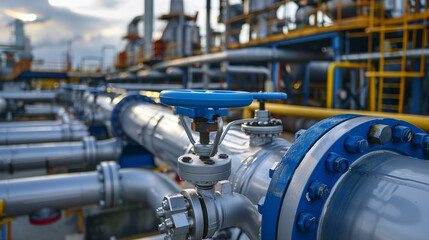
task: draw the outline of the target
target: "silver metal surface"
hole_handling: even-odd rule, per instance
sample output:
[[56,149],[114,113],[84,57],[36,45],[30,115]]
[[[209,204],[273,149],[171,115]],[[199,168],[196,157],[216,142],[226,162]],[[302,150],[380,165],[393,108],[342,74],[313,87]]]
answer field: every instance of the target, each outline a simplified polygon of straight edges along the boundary
[[87,126],[80,126],[65,124],[58,127],[54,126],[36,127],[32,127],[0,128],[0,145],[21,144],[34,143],[53,142],[72,141],[76,141],[80,140],[84,137],[89,135]]
[[16,171],[28,169],[59,167],[92,167],[102,161],[111,160],[115,160],[119,157],[122,148],[120,142],[115,139],[103,140],[98,142],[92,137],[85,137],[81,142],[59,143],[20,145],[4,146],[0,146],[0,171],[8,171],[12,173]]
[[52,91],[32,91],[12,92],[7,92],[3,91],[1,92],[0,93],[0,98],[2,98],[8,100],[28,100],[41,102],[44,101],[48,101],[49,102],[55,100],[58,94],[58,92]]
[[[0,129],[3,128],[22,128],[29,127],[27,128],[40,127],[57,127],[57,128],[61,127],[64,123],[61,121],[16,121],[12,122],[1,122],[0,125]],[[72,120],[67,124],[74,126],[78,127],[76,128],[81,128],[85,126],[83,123],[77,120]]]
[[0,199],[4,200],[5,204],[5,211],[7,217],[11,217],[29,214],[43,208],[65,209],[66,208],[88,205],[106,203],[106,196],[110,196],[111,206],[115,204],[120,204],[119,198],[125,201],[147,201],[150,206],[154,209],[159,206],[164,196],[180,191],[178,184],[162,174],[147,170],[139,169],[127,169],[118,171],[117,165],[112,163],[105,165],[106,172],[100,171],[83,173],[63,174],[39,177],[17,179],[0,181]]
[[299,166],[295,171],[285,195],[280,212],[277,233],[278,239],[292,239],[292,233],[296,223],[296,210],[302,196],[306,194],[307,190],[305,187],[312,172],[315,167],[319,162],[321,153],[325,153],[335,142],[338,137],[347,134],[352,129],[358,125],[377,118],[373,117],[367,117],[358,117],[344,122],[329,131],[317,141],[304,157]]
[[23,115],[27,116],[42,115],[60,115],[57,113],[62,112],[59,110],[63,109],[62,107],[54,105],[42,104],[44,105],[38,104],[36,105],[26,105],[23,111],[14,113],[14,115],[22,116]]
[[247,49],[243,49],[229,50],[221,52],[189,57],[179,59],[175,60],[167,61],[160,63],[154,65],[154,69],[158,70],[165,69],[169,67],[180,67],[191,66],[197,63],[199,64],[204,63],[219,63],[223,61],[234,62],[241,62],[245,61],[247,62],[256,61],[260,62],[275,61],[290,61],[297,62],[301,61],[322,60],[329,59],[329,56],[325,56],[324,54],[305,51],[282,50],[271,48],[249,48]]
[[403,156],[393,152],[379,151],[362,157],[353,164],[350,169],[335,185],[322,213],[321,220],[319,226],[318,239],[327,239],[331,240],[344,239],[354,240],[358,239],[379,240],[395,240],[410,239],[419,240],[427,239],[429,235],[429,210],[427,206],[427,200],[429,196],[429,161]]
[[8,105],[5,99],[4,98],[0,98],[0,114],[2,114],[6,112]]

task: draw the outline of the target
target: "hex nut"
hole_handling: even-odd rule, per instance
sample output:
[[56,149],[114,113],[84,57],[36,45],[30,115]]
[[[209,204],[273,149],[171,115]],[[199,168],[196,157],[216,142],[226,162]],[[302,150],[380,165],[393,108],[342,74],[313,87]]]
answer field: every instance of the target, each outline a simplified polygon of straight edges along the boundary
[[392,130],[390,126],[389,125],[381,124],[375,124],[371,126],[369,135],[369,139],[373,142],[380,145],[383,145],[391,141],[392,135]]

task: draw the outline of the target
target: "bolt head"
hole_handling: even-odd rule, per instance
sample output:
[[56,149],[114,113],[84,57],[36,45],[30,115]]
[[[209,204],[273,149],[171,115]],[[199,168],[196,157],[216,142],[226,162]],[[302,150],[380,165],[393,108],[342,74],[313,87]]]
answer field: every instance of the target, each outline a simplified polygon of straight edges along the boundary
[[308,196],[313,200],[326,200],[328,197],[330,193],[330,190],[328,186],[316,180],[311,183],[308,189]]
[[165,210],[169,210],[169,208],[170,208],[167,200],[165,198],[162,202],[162,208]]
[[318,221],[311,213],[303,212],[298,216],[297,224],[299,230],[303,232],[314,232],[317,230],[318,222]]
[[188,156],[185,156],[181,158],[182,161],[186,163],[191,163],[192,162],[192,158]]
[[412,144],[416,147],[422,149],[428,148],[429,139],[429,135],[425,133],[415,133],[412,140]]
[[349,160],[335,153],[330,153],[330,154],[326,160],[326,167],[328,171],[335,173],[343,173],[347,171],[349,166]]
[[347,138],[345,142],[345,147],[348,152],[353,153],[362,153],[367,149],[368,145],[368,141],[362,137],[360,136],[351,136]]
[[370,140],[375,143],[381,145],[383,145],[391,141],[392,135],[392,130],[390,126],[389,125],[381,124],[375,124],[371,126],[369,136]]
[[218,157],[221,159],[225,159],[229,157],[227,154],[221,153],[223,154],[219,154]]
[[166,213],[164,209],[161,207],[156,209],[156,214],[157,218],[159,218],[164,217]]
[[158,231],[161,233],[166,233],[166,229],[167,231],[165,224],[166,223],[162,223],[158,225]]
[[401,125],[398,125],[393,128],[392,136],[394,141],[396,142],[403,143],[407,143],[411,141],[412,137],[412,133],[411,129],[405,126]]

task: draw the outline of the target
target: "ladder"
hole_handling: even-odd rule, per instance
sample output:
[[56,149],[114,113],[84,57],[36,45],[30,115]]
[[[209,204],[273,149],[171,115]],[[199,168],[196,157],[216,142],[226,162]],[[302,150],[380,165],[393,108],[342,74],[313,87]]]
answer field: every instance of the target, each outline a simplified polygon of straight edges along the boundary
[[[425,47],[427,39],[427,28],[425,25],[409,24],[408,11],[408,1],[404,1],[404,10],[401,23],[386,23],[384,7],[384,1],[376,2],[372,0],[370,8],[370,26],[366,30],[369,35],[368,51],[372,52],[372,33],[379,34],[379,40],[380,56],[378,64],[378,70],[372,71],[368,68],[366,73],[366,77],[374,77],[378,78],[378,91],[377,110],[380,111],[403,113],[405,97],[406,79],[410,77],[424,77],[424,54],[420,58],[420,71],[407,71],[407,65],[409,62],[407,58],[407,53],[409,42],[411,39],[412,43],[411,48],[416,49],[417,35],[418,30],[422,32],[421,48]],[[384,54],[386,51],[386,42],[391,44],[387,50],[393,52],[402,52],[402,56],[397,60],[401,70],[391,71],[385,71],[385,66],[389,64],[385,62]],[[394,36],[388,33],[402,33],[402,37]],[[414,69],[415,62],[412,58],[410,68]],[[419,0],[415,0],[415,12],[417,10]],[[376,9],[378,9],[378,21],[376,21]],[[372,61],[368,58],[368,65]],[[400,48],[394,47],[396,45],[400,45]],[[375,26],[376,22],[378,22],[379,26]],[[422,22],[426,24],[426,19]],[[379,4],[378,8],[375,4]],[[410,39],[410,31],[412,35]]]

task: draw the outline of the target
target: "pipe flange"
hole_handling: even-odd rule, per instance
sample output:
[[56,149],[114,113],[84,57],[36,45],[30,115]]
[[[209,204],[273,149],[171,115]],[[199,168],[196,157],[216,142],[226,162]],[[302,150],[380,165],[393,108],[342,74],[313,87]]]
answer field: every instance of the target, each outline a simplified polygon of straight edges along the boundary
[[103,186],[100,192],[102,195],[102,199],[99,203],[100,206],[108,208],[116,206],[122,203],[122,201],[120,198],[120,182],[119,165],[112,161],[107,162],[102,162],[97,166],[97,170],[99,174],[99,180],[102,182]]
[[283,126],[281,120],[278,120],[279,122],[276,121],[276,125],[269,125],[265,126],[257,125],[251,125],[250,123],[242,124],[241,128],[244,133],[249,136],[250,136],[250,146],[259,146],[269,142],[272,142],[274,138],[275,138],[281,135],[283,131]]
[[219,181],[228,179],[230,175],[231,171],[231,162],[229,156],[225,154],[218,154],[213,157],[209,158],[202,158],[198,156],[191,154],[187,154],[182,156],[178,160],[178,174],[181,179],[188,181],[196,185],[201,186],[212,186]]
[[95,137],[91,136],[86,136],[82,139],[82,143],[85,151],[85,163],[86,167],[90,167],[95,165],[96,163],[96,141]]
[[[381,144],[373,140],[375,136],[371,136],[373,125],[382,124],[393,128],[400,126],[407,128],[413,133],[423,133],[423,131],[415,126],[400,120],[353,115],[343,115],[326,119],[316,124],[301,135],[292,146],[275,169],[262,209],[262,239],[317,239],[317,222],[320,218],[325,202],[329,195],[329,191],[353,162],[364,155],[374,151],[387,150],[422,159],[429,159],[425,149],[419,149],[409,141],[399,142],[392,139]],[[315,224],[306,224],[313,221]]]
[[154,100],[146,96],[140,95],[133,94],[129,95],[125,95],[121,96],[113,100],[118,102],[115,106],[114,106],[111,117],[111,124],[112,130],[115,136],[120,139],[124,141],[130,142],[134,141],[126,135],[121,127],[120,120],[120,114],[123,108],[128,106],[129,104],[143,102],[156,104]]

